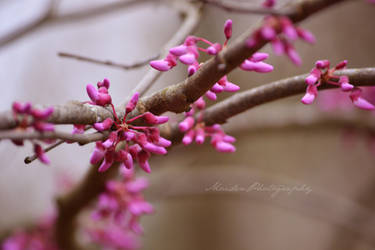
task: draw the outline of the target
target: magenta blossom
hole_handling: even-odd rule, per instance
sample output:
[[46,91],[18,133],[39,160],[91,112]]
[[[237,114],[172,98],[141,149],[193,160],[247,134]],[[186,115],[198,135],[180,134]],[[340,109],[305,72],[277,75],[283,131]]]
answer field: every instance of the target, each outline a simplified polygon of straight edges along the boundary
[[[255,46],[259,40],[266,40],[270,41],[273,48],[275,54],[278,55],[286,54],[295,65],[301,65],[302,61],[294,47],[293,43],[299,38],[306,42],[311,44],[315,43],[315,39],[314,35],[310,32],[301,28],[295,26],[288,17],[272,16],[267,16],[264,20],[262,27],[255,32],[252,36],[248,38],[247,42],[247,46],[251,48]],[[272,4],[273,1],[265,1],[265,4]],[[276,34],[281,33],[278,35]]]
[[[345,93],[349,93],[350,99],[355,106],[361,109],[368,110],[373,110],[375,106],[362,97],[362,91],[360,88],[356,87],[349,83],[349,78],[344,75],[340,76],[334,75],[335,71],[345,68],[348,62],[345,60],[341,62],[331,69],[329,60],[318,60],[308,76],[307,76],[305,80],[307,85],[306,93],[300,101],[305,104],[310,104],[314,101],[317,96],[318,92],[318,87],[324,84],[328,84],[340,87],[341,91]],[[329,102],[341,102],[339,97],[336,99]],[[329,106],[333,106],[330,103]]]
[[[111,131],[107,139],[100,142],[96,142],[96,146],[91,156],[90,161],[91,164],[97,164],[101,162],[99,169],[100,172],[104,172],[115,162],[119,162],[125,167],[129,169],[133,168],[134,162],[138,162],[139,166],[146,172],[150,174],[151,170],[148,161],[152,153],[162,155],[167,153],[166,147],[170,146],[171,142],[160,136],[159,130],[156,125],[162,124],[168,121],[168,117],[164,116],[156,116],[149,112],[144,113],[135,117],[128,119],[128,114],[135,109],[139,98],[139,94],[135,93],[125,108],[125,115],[121,120],[117,115],[114,106],[111,101],[104,105],[111,105],[115,119],[108,118],[101,122],[96,123],[92,126],[99,132],[107,131]],[[97,83],[99,88],[109,87],[109,80]],[[140,121],[149,125],[143,126],[134,125],[134,123]],[[125,143],[122,149],[118,149],[117,145],[121,142]],[[110,96],[105,100],[111,100]],[[104,104],[101,101],[99,105]]]
[[[41,133],[54,131],[54,125],[45,121],[53,114],[54,108],[50,107],[42,109],[35,108],[28,102],[23,104],[19,102],[14,102],[12,106],[13,115],[18,125],[16,129],[25,131],[33,129]],[[34,147],[34,151],[38,158],[41,162],[46,164],[51,163],[47,157],[44,152],[42,147],[37,140],[31,140]],[[20,146],[24,145],[23,140],[11,140],[15,145]],[[43,140],[43,142],[48,143],[52,143],[54,140]]]
[[[192,75],[200,68],[200,64],[198,61],[200,54],[199,52],[203,52],[209,55],[217,55],[221,50],[227,46],[228,41],[232,35],[232,20],[228,19],[224,25],[224,34],[226,39],[222,45],[219,43],[213,43],[203,38],[194,36],[188,36],[182,45],[171,48],[168,55],[165,59],[152,61],[151,60],[150,65],[157,70],[162,71],[168,71],[177,65],[177,59],[184,64],[188,65],[188,76]],[[244,61],[240,68],[247,71],[253,71],[263,73],[271,72],[273,70],[273,66],[263,62],[269,55],[265,53],[256,53],[251,57]],[[234,92],[239,91],[240,87],[228,81],[227,76],[223,76],[206,94],[206,97],[211,100],[216,100],[217,98],[216,94],[223,92]],[[198,46],[198,42],[203,42],[209,46],[206,48],[202,48]]]
[[107,183],[105,192],[100,195],[96,209],[92,215],[95,225],[87,230],[92,241],[97,243],[109,249],[135,249],[140,247],[137,235],[143,234],[143,230],[139,222],[139,220],[142,215],[153,213],[153,208],[151,204],[144,200],[142,193],[143,190],[148,187],[148,181],[144,178],[135,178],[134,169],[130,169],[122,168],[122,179],[119,181],[110,181]]

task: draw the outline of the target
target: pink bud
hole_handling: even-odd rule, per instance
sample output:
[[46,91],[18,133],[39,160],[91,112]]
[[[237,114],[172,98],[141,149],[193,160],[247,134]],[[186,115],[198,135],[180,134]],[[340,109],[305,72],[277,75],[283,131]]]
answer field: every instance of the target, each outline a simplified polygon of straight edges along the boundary
[[194,125],[194,121],[195,122],[193,117],[190,116],[186,118],[180,123],[179,124],[179,130],[182,132],[184,132],[190,129]]
[[227,40],[229,40],[231,38],[232,34],[232,21],[233,20],[230,19],[226,20],[226,21],[224,25],[224,33]]
[[276,37],[276,33],[274,29],[272,27],[268,26],[265,26],[261,28],[260,32],[263,38],[267,40],[272,40]]
[[323,69],[327,68],[328,69],[330,65],[330,62],[327,60],[317,60],[315,64],[318,69]]
[[142,145],[143,149],[151,153],[162,155],[166,154],[167,152],[167,151],[164,147],[158,146],[152,143],[148,142],[146,142],[146,143]]
[[205,133],[203,128],[199,128],[196,130],[196,134],[195,139],[196,143],[201,144],[203,144],[205,139]]
[[159,137],[157,144],[158,145],[164,147],[169,147],[172,143],[172,142],[162,137]]
[[86,125],[82,124],[75,124],[74,123],[73,128],[72,134],[83,134],[85,130]]
[[190,76],[194,74],[197,70],[196,66],[193,65],[189,65],[188,70],[188,76]]
[[151,173],[151,169],[149,164],[148,162],[149,154],[147,152],[143,151],[142,151],[138,153],[139,165],[146,173]]
[[193,140],[195,135],[195,131],[193,130],[189,130],[184,136],[182,142],[184,145],[188,145],[192,143]]
[[124,150],[122,150],[118,152],[120,156],[119,156],[121,160],[124,164],[124,166],[128,169],[132,169],[133,167],[133,159],[130,153]]
[[118,137],[117,132],[114,132],[110,133],[110,134],[107,140],[102,143],[102,144],[105,148],[109,148],[113,146],[113,145],[117,140]]
[[138,193],[142,191],[147,188],[149,184],[147,179],[143,177],[141,177],[127,183],[126,186],[126,190],[129,192],[134,193]]
[[126,113],[128,113],[132,111],[133,111],[136,106],[139,99],[139,94],[137,91],[132,97],[131,99],[126,106]]
[[97,84],[98,88],[105,87],[103,88],[109,89],[110,85],[110,81],[106,78],[103,78],[105,79],[101,82],[98,82]]
[[47,132],[54,131],[54,125],[50,123],[40,122],[34,122],[33,126],[37,131],[42,132]]
[[226,135],[223,137],[223,141],[229,143],[234,143],[236,140],[236,138],[229,135]]
[[112,124],[113,124],[113,120],[110,118],[106,118],[103,122],[99,123],[95,123],[93,126],[96,130],[100,131],[109,130],[107,129],[111,128]]
[[340,86],[343,91],[349,91],[353,89],[354,87],[353,85],[349,83],[349,78],[346,76],[341,76],[339,80],[339,82]]
[[299,28],[297,28],[297,32],[299,37],[308,43],[313,44],[316,42],[316,38],[315,37],[310,31]]
[[296,31],[296,30],[293,25],[288,25],[283,28],[283,31],[286,37],[293,41],[297,40],[298,39],[298,35]]
[[241,64],[240,68],[247,71],[254,71],[260,73],[267,73],[273,71],[273,66],[269,64],[262,62],[254,62],[249,60],[246,60]]
[[99,163],[100,160],[103,159],[105,153],[103,149],[100,147],[98,147],[98,143],[97,145],[94,149],[93,153],[91,154],[90,161],[91,164],[95,164]]
[[257,52],[255,53],[251,56],[249,60],[255,62],[263,61],[264,60],[268,58],[269,56],[269,54],[267,53]]
[[271,41],[272,48],[274,52],[276,55],[280,55],[284,54],[286,49],[285,50],[285,46],[284,43],[278,38],[276,38]]
[[286,52],[288,56],[295,65],[300,66],[302,63],[302,61],[296,50],[293,47],[289,46],[288,47]]
[[30,112],[31,110],[31,104],[32,103],[28,102],[24,104],[19,103],[21,102],[13,102],[12,108],[15,113],[21,114],[25,114]]
[[213,92],[209,90],[205,93],[205,94],[208,99],[215,101],[217,98],[216,94]]
[[181,56],[187,53],[187,46],[183,45],[178,46],[174,47],[169,50],[170,53],[176,56]]
[[231,82],[227,82],[225,86],[224,87],[224,91],[229,92],[236,92],[241,89],[240,88],[238,85],[237,85]]
[[111,166],[113,162],[114,161],[109,158],[107,160],[107,156],[103,161],[99,168],[98,167],[98,172],[104,172],[110,168],[108,167],[112,167]]
[[54,109],[53,107],[48,107],[50,108],[47,108],[43,110],[39,110],[35,109],[31,110],[31,114],[35,119],[39,119],[42,120],[46,119],[53,113]]
[[224,90],[223,86],[222,86],[217,83],[215,83],[211,88],[210,90],[215,93],[220,93],[224,91]]
[[143,117],[148,124],[154,125],[158,124],[162,124],[168,121],[169,119],[169,117],[165,116],[156,116],[149,112],[146,112],[143,116]]
[[315,95],[312,94],[307,92],[301,100],[302,103],[308,105],[312,103],[313,103],[314,99],[315,99]]
[[374,105],[369,102],[360,96],[362,91],[358,88],[355,88],[349,96],[355,106],[361,109],[366,110],[372,110],[375,108]]
[[180,61],[184,64],[189,65],[193,64],[196,60],[195,56],[193,55],[195,54],[189,53],[186,54],[179,57]]
[[102,93],[98,93],[96,103],[97,105],[104,106],[108,104],[111,104],[112,100],[110,95],[108,94]]
[[167,71],[171,69],[171,67],[167,61],[163,60],[154,60],[150,62],[150,66],[157,70],[162,71]]
[[319,69],[315,68],[311,70],[310,74],[306,77],[305,81],[307,84],[312,85],[316,83],[320,77],[321,75],[321,71]]
[[34,144],[34,151],[40,161],[45,164],[49,164],[50,162],[50,161],[46,155],[42,147],[38,144]]
[[347,65],[347,60],[345,60],[339,63],[335,66],[335,69],[338,70],[345,68]]
[[92,102],[96,103],[96,101],[98,98],[98,92],[96,88],[91,84],[87,84],[86,89],[88,95]]
[[263,5],[262,3],[263,7],[269,8],[272,8],[275,4],[276,0],[264,0]]
[[201,110],[204,109],[206,104],[203,98],[204,97],[200,97],[194,104],[195,104],[197,108]]
[[210,55],[216,55],[221,49],[221,45],[219,43],[215,43],[214,45],[208,47],[207,49],[207,53]]
[[236,149],[232,144],[224,142],[225,141],[220,141],[216,143],[215,147],[218,152],[229,153],[235,152]]

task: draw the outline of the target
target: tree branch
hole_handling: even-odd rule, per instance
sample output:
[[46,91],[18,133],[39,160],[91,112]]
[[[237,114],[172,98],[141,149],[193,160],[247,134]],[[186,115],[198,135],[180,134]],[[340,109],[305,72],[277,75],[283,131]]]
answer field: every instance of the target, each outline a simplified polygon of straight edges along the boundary
[[246,14],[267,15],[288,15],[288,11],[282,11],[274,9],[263,8],[259,6],[255,6],[254,4],[249,4],[246,2],[227,1],[211,0],[198,0],[196,1],[200,2],[217,7],[229,12],[234,12],[242,14]]
[[125,70],[133,69],[136,68],[144,66],[148,64],[150,60],[153,60],[159,57],[159,54],[153,56],[149,58],[138,61],[130,64],[118,63],[108,60],[102,60],[79,55],[70,53],[62,52],[58,52],[58,56],[67,58],[74,59],[81,61],[88,62],[96,64],[119,68]]
[[0,139],[23,140],[30,140],[37,139],[41,140],[48,139],[60,139],[72,142],[77,142],[81,144],[85,144],[97,141],[102,140],[108,136],[108,132],[99,133],[97,132],[89,134],[74,134],[58,131],[49,132],[27,131],[16,131],[12,130],[10,131],[0,131]]
[[[234,95],[227,99],[212,106],[205,111],[205,122],[210,125],[216,123],[220,124],[225,123],[227,119],[254,107],[259,105],[279,99],[297,94],[304,93],[306,89],[306,85],[305,81],[306,75],[297,76],[281,80],[254,88]],[[350,83],[356,86],[371,86],[375,85],[375,68],[363,68],[359,69],[348,69],[340,71],[337,71],[337,75],[346,75],[350,78]],[[332,85],[324,84],[318,89],[323,89],[332,88]]]

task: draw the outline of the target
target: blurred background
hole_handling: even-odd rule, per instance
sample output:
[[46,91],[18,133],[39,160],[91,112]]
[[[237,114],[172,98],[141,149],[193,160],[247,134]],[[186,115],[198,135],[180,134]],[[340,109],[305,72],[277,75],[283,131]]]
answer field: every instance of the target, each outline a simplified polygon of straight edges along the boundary
[[[319,97],[314,105],[304,107],[299,101],[302,96],[295,96],[258,107],[230,120],[225,126],[229,134],[237,137],[237,152],[229,155],[217,153],[208,143],[202,146],[174,147],[166,157],[155,157],[151,164],[153,172],[150,176],[151,185],[146,196],[155,206],[156,214],[144,218],[142,222],[145,228],[144,249],[237,249],[375,249],[375,150],[369,146],[369,136],[356,131],[308,125],[309,117],[328,113],[319,109]],[[71,100],[87,100],[85,89],[86,83],[94,83],[106,77],[111,81],[110,91],[115,104],[121,103],[149,69],[149,66],[127,71],[58,57],[57,52],[68,52],[116,62],[129,63],[155,55],[177,30],[181,22],[177,12],[166,4],[148,3],[118,9],[89,17],[47,22],[34,30],[0,48],[0,82],[1,86],[0,111],[9,110],[13,100],[30,101],[36,104],[63,104]],[[302,67],[296,67],[287,58],[274,56],[268,46],[263,49],[271,55],[267,62],[275,66],[273,73],[260,74],[234,70],[228,78],[245,90],[279,79],[308,72],[318,59],[329,59],[334,65],[345,58],[349,62],[348,67],[375,67],[374,6],[364,1],[348,1],[317,14],[300,24],[315,34],[318,42],[313,46],[298,41],[296,47],[303,61]],[[23,159],[32,152],[31,145],[19,148],[3,140],[0,144],[1,169],[0,182],[0,232],[33,221],[53,208],[55,194],[58,190],[58,175],[79,180],[88,168],[88,158],[93,146],[62,145],[48,154],[52,162],[49,167],[36,162],[25,166]],[[234,38],[259,20],[259,16],[226,12],[211,6],[204,6],[202,18],[195,34],[220,43],[224,40],[223,25],[227,18],[233,19]],[[48,8],[49,0],[0,0],[0,37],[40,16]],[[280,192],[274,196],[271,191],[231,192],[208,191],[216,182],[226,187],[248,187],[256,183],[265,186],[302,187],[311,191]],[[102,0],[88,1],[60,0],[57,14],[61,15],[117,1]],[[149,93],[186,78],[186,66],[181,65],[162,75]],[[275,121],[292,120],[296,117],[307,118],[306,126],[271,126]],[[375,115],[352,109],[362,116]],[[257,5],[262,1],[250,1]]]

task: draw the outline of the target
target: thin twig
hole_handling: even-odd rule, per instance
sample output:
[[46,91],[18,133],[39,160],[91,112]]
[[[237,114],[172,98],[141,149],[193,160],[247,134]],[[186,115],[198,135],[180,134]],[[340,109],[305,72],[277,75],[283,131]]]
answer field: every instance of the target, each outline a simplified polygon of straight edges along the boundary
[[[64,140],[60,140],[55,143],[43,149],[44,152],[46,153],[55,148],[58,146],[59,146],[64,143],[66,142]],[[39,157],[35,154],[33,154],[33,155],[25,157],[24,162],[25,164],[29,164],[31,163]]]
[[288,13],[289,12],[280,10],[274,9],[264,8],[257,6],[253,4],[249,4],[246,2],[227,1],[213,0],[198,0],[196,1],[200,2],[217,7],[229,12],[234,12],[242,14],[246,14],[267,15],[288,15]]
[[88,62],[96,64],[109,66],[112,67],[120,68],[124,70],[134,69],[148,64],[150,60],[153,60],[159,57],[159,54],[153,56],[149,58],[145,59],[132,63],[127,64],[114,62],[109,60],[102,60],[89,57],[85,56],[77,55],[77,54],[62,52],[58,52],[58,56],[66,58],[75,59],[81,61]]
[[23,131],[11,130],[9,131],[0,131],[0,139],[23,140],[32,140],[39,139],[37,140],[52,139],[61,139],[67,141],[73,142],[77,142],[81,144],[85,144],[96,141],[102,140],[108,136],[107,132],[100,133],[94,132],[96,133],[84,134],[73,134],[60,131],[47,132],[29,131]]

